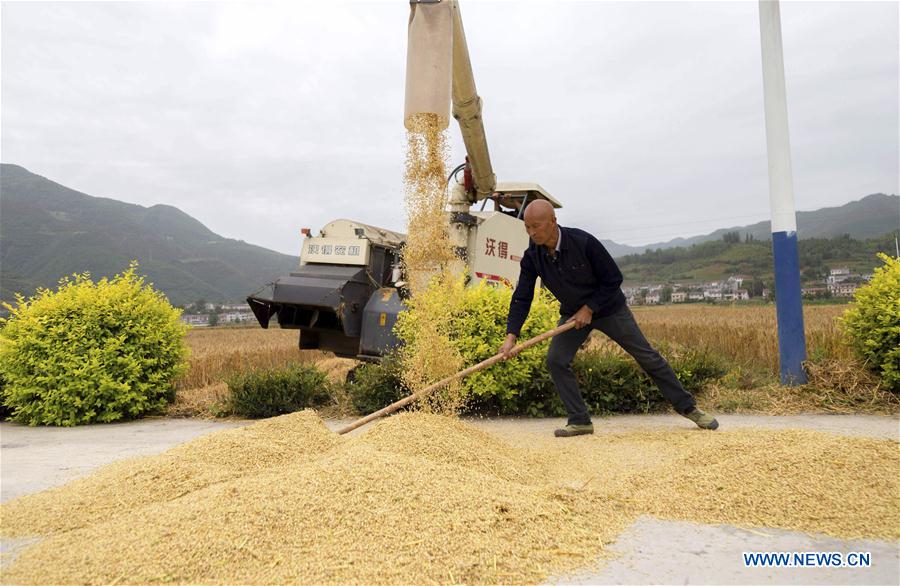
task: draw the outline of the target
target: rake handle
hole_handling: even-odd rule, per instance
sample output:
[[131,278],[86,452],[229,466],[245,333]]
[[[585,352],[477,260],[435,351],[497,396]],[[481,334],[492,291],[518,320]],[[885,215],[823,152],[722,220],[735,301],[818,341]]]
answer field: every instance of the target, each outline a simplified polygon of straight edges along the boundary
[[[357,420],[337,431],[338,435],[343,435],[376,419],[389,414],[411,403],[452,382],[493,365],[503,360],[504,355],[498,354],[430,385],[418,392],[410,395],[364,417]],[[576,322],[572,321],[536,336],[516,346],[510,351],[510,355],[514,356],[526,349],[573,328]]]

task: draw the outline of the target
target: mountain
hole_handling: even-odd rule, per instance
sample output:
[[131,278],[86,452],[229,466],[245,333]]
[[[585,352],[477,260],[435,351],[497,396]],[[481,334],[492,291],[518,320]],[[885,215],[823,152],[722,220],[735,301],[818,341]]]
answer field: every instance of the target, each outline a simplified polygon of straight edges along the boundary
[[139,261],[139,273],[143,274],[175,304],[189,304],[201,298],[211,302],[239,302],[263,285],[292,270],[297,264],[296,258],[263,248],[217,235],[195,219],[173,206],[156,205],[149,208],[105,198],[94,197],[68,188],[15,165],[1,164],[0,169],[0,298],[9,302],[16,291],[29,296],[38,286],[55,287],[61,277],[77,272],[89,271],[93,277],[111,276],[124,270],[133,258]]
[[[848,234],[851,238],[859,240],[877,237],[893,231],[900,231],[900,196],[877,193],[841,206],[824,208],[818,210],[797,212],[798,235],[800,239],[817,238],[828,238]],[[619,257],[631,254],[640,254],[646,250],[667,249],[677,247],[686,247],[704,242],[721,239],[723,235],[729,232],[738,232],[743,240],[746,234],[752,235],[755,240],[771,240],[771,225],[768,220],[754,224],[720,229],[708,234],[687,238],[677,238],[664,242],[658,242],[640,246],[622,245],[610,240],[601,240],[613,257]]]
[[[10,301],[15,291],[30,295],[38,286],[55,287],[61,276],[88,271],[96,278],[122,272],[133,258],[140,262],[139,270],[176,304],[189,304],[201,298],[211,302],[238,302],[265,284],[295,268],[297,258],[215,234],[198,221],[175,207],[160,204],[148,208],[111,199],[94,197],[66,187],[14,165],[4,164],[0,166],[0,299]],[[848,234],[855,239],[866,239],[900,229],[900,196],[875,194],[845,205],[797,214],[800,239],[825,238]],[[603,240],[613,257],[642,253],[648,249],[673,249],[711,241],[721,241],[724,233],[752,234],[757,241],[770,239],[769,221],[748,226],[725,228],[703,236],[683,238],[636,247]],[[703,250],[692,251],[690,263],[671,267],[672,277],[702,276],[705,257],[722,251]],[[683,258],[647,258],[635,263],[635,277],[640,277],[645,264],[650,274],[659,275],[660,267]],[[713,272],[739,269],[732,257],[720,267],[708,269]],[[766,253],[764,248],[752,247],[739,253],[755,258]],[[733,258],[739,246],[729,252]]]

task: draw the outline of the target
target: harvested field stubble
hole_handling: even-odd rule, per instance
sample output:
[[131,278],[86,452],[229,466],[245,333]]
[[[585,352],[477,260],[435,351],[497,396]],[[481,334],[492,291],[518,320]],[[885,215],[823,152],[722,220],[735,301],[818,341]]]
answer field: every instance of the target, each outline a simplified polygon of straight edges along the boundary
[[176,381],[176,388],[180,390],[200,388],[222,382],[229,375],[255,368],[274,368],[296,363],[318,362],[333,355],[316,350],[298,350],[298,331],[276,328],[265,329],[259,328],[194,328],[189,331],[186,339],[190,352],[189,368],[185,374]]
[[[4,535],[42,534],[49,537],[25,551],[4,577],[6,582],[37,583],[181,582],[300,583],[418,583],[422,582],[535,583],[549,576],[593,564],[616,535],[642,514],[702,522],[787,528],[836,536],[894,539],[900,536],[900,458],[895,441],[842,437],[807,431],[738,431],[713,434],[684,430],[647,431],[589,436],[563,443],[531,437],[529,448],[518,447],[454,419],[422,413],[405,413],[377,423],[368,433],[347,437],[332,436],[310,412],[276,418],[245,428],[246,444],[226,431],[189,443],[161,457],[186,462],[205,453],[212,456],[191,466],[161,467],[153,457],[135,461],[130,468],[109,467],[83,481],[1,506]],[[228,463],[236,474],[187,484],[185,474]],[[157,497],[146,498],[147,482],[133,480],[136,469],[151,469]],[[90,494],[106,484],[117,488],[92,497],[110,502],[97,507]],[[709,473],[696,473],[700,462]]]
[[[708,350],[733,359],[742,365],[765,368],[772,373],[779,373],[779,363],[775,305],[759,306],[688,304],[634,308],[635,316],[645,334],[652,340],[674,342],[698,349]],[[847,309],[847,305],[804,306],[804,326],[810,356],[819,355],[834,359],[852,359],[852,352],[843,341],[835,319]]]
[[[342,383],[351,369],[360,363],[356,360],[336,358],[331,353],[314,350],[299,350],[298,345],[298,330],[274,328],[196,328],[189,331],[187,341],[190,351],[189,367],[185,374],[176,381],[176,400],[167,410],[168,415],[178,417],[191,416],[212,417],[227,414],[227,402],[231,395],[225,380],[228,376],[256,369],[282,369],[294,364],[314,363],[324,372],[332,383]],[[347,399],[339,392],[335,392],[334,405],[328,409],[332,415],[342,416],[352,412]]]
[[867,370],[858,361],[834,359],[804,364],[810,380],[808,384],[792,387],[769,384],[745,388],[730,388],[718,383],[708,384],[699,398],[700,406],[713,410],[724,410],[730,412],[761,412],[772,415],[789,415],[813,412],[822,412],[838,414],[900,414],[900,397],[883,389],[879,378]]

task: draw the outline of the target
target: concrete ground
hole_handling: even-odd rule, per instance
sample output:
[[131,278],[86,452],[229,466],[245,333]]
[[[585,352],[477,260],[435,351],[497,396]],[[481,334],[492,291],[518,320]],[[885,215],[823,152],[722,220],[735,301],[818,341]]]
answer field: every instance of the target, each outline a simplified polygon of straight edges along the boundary
[[[549,584],[900,584],[900,548],[897,543],[878,541],[844,541],[775,529],[749,530],[722,525],[712,526],[643,517],[630,527],[611,548],[622,555],[598,570],[589,569],[571,576],[554,577]],[[0,423],[0,502],[66,483],[111,462],[127,458],[155,454],[212,431],[250,423],[245,421],[216,421],[158,418],[126,423],[67,428],[33,428],[5,422]],[[900,420],[896,417],[817,415],[771,417],[767,416],[724,415],[718,417],[723,429],[742,427],[773,429],[801,428],[854,436],[900,439]],[[872,565],[868,568],[744,568],[742,552],[871,552]],[[693,427],[692,423],[674,414],[595,418],[595,431],[600,434],[655,427]],[[513,432],[548,434],[563,422],[559,419],[470,419],[472,423],[488,431],[504,435]],[[2,566],[6,566],[31,540],[7,540],[0,544]],[[328,426],[335,430],[349,421],[328,420]],[[364,433],[364,428],[352,433]]]

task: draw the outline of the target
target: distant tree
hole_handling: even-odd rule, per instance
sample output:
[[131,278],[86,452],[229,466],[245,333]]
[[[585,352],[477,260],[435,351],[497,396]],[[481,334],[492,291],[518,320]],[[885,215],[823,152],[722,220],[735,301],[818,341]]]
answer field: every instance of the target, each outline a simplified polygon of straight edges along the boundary
[[192,313],[199,314],[206,312],[205,306],[207,301],[203,298],[198,298],[194,303],[190,305],[186,308],[188,313]]
[[765,288],[765,284],[763,280],[757,276],[752,279],[746,286],[748,293],[750,297],[758,297],[762,296],[763,290]]
[[740,235],[738,231],[733,231],[731,232],[726,232],[722,237],[723,241],[729,244],[735,244],[740,243]]
[[671,301],[671,297],[673,292],[673,288],[669,285],[667,285],[662,288],[660,298],[662,303],[667,303]]
[[802,280],[808,282],[817,281],[819,278],[819,274],[816,267],[811,266],[806,268],[802,270]]
[[209,326],[214,326],[218,325],[219,321],[219,317],[218,313],[213,312],[209,314],[209,318],[208,322]]

